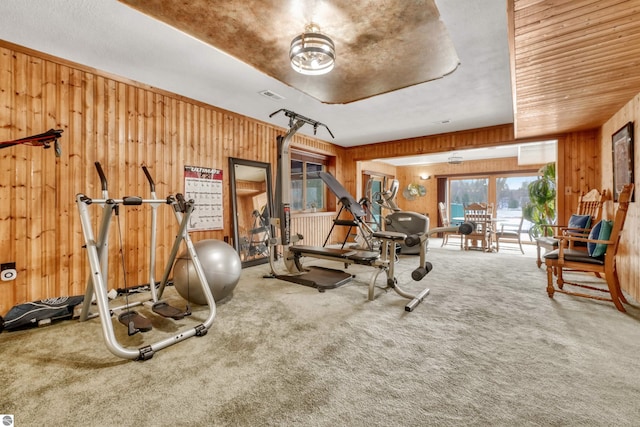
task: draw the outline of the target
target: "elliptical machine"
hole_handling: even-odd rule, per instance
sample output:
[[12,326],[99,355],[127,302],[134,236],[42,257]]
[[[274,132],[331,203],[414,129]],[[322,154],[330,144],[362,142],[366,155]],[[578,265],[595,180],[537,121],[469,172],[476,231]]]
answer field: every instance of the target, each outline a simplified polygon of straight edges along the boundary
[[[387,177],[383,181],[383,188],[378,192],[373,192],[372,179],[367,184],[367,198],[380,207],[392,212],[386,215],[382,215],[381,222],[385,230],[390,231],[403,233],[407,235],[424,234],[428,232],[430,225],[428,216],[413,212],[403,211],[396,205],[395,201],[399,188],[399,181],[393,178],[387,190]],[[412,254],[416,255],[420,253],[420,246],[408,246],[403,242],[399,245],[401,254]]]

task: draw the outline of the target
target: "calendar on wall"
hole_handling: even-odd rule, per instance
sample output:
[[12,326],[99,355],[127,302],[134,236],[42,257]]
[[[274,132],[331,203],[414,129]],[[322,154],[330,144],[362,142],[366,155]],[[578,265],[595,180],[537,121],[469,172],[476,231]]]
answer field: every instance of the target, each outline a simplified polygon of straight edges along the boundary
[[223,179],[223,171],[219,169],[193,166],[184,166],[185,192],[185,200],[193,199],[195,203],[195,207],[189,220],[188,231],[218,230],[223,229],[223,199],[222,195]]

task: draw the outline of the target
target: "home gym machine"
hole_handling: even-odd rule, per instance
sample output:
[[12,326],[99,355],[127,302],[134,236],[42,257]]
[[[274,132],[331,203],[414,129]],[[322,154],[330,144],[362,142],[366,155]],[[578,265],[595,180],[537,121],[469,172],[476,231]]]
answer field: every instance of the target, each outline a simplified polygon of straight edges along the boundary
[[[204,336],[211,326],[216,314],[215,301],[207,282],[206,276],[187,230],[187,225],[194,208],[194,200],[185,200],[182,194],[170,195],[164,200],[155,198],[155,185],[145,166],[143,170],[150,184],[152,198],[146,199],[136,196],[123,197],[119,199],[109,198],[106,177],[99,162],[95,165],[101,181],[102,198],[93,199],[83,194],[76,194],[76,202],[79,212],[91,273],[88,279],[80,321],[84,321],[96,316],[100,317],[103,335],[107,348],[115,355],[126,359],[145,360],[150,359],[155,352],[194,336]],[[128,303],[119,307],[110,307],[108,293],[108,241],[110,224],[113,216],[118,216],[121,208],[148,205],[152,210],[151,225],[150,284],[152,297],[151,301]],[[144,304],[150,306],[153,312],[161,316],[178,320],[191,314],[189,304],[183,311],[160,300],[182,242],[184,242],[206,299],[210,312],[204,322],[164,339],[137,349],[128,348],[120,344],[116,338],[111,317],[118,313],[118,320],[128,328],[128,335],[151,330],[151,322],[131,308]],[[163,204],[171,207],[179,227],[158,290],[154,279],[155,257],[156,209]],[[93,204],[102,207],[102,216],[97,240],[94,236],[88,207]],[[94,315],[89,312],[94,295],[99,313]]]
[[[376,269],[369,283],[368,300],[374,300],[375,283],[380,273],[384,272],[386,276],[386,289],[392,289],[399,295],[411,301],[405,305],[405,310],[410,312],[429,295],[430,289],[426,288],[417,294],[412,294],[403,290],[398,284],[395,274],[397,245],[402,241],[408,246],[419,245],[420,251],[419,265],[411,274],[413,281],[420,281],[432,270],[432,264],[426,260],[428,235],[444,231],[440,229],[434,229],[426,233],[408,236],[404,233],[388,231],[374,231],[373,236],[381,242],[380,251],[349,249],[338,249],[295,244],[304,238],[300,234],[292,235],[290,228],[291,181],[289,149],[293,135],[305,124],[313,126],[315,134],[319,126],[325,127],[333,137],[326,125],[288,110],[282,109],[271,114],[270,118],[281,111],[289,118],[289,130],[286,135],[277,137],[278,160],[275,198],[278,217],[272,218],[272,223],[279,231],[279,236],[275,236],[270,239],[270,264],[272,276],[282,280],[313,287],[321,291],[337,287],[350,281],[353,276],[343,271],[317,267],[313,268],[303,268],[300,258],[305,257],[341,262],[345,265],[355,264],[373,267]],[[279,273],[276,268],[277,247],[282,246],[283,261],[288,273]],[[467,235],[471,230],[471,226],[467,224],[458,231]]]

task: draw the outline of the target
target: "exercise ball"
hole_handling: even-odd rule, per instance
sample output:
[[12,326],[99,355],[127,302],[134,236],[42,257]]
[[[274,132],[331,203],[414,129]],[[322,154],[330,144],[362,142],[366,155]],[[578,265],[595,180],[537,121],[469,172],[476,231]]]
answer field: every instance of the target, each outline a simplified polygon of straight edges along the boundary
[[[198,241],[194,245],[198,258],[215,301],[220,301],[229,296],[235,288],[240,278],[242,267],[240,257],[233,247],[220,240],[209,239]],[[175,289],[185,299],[195,304],[206,305],[207,301],[194,265],[187,250],[180,254],[173,267],[173,281]]]

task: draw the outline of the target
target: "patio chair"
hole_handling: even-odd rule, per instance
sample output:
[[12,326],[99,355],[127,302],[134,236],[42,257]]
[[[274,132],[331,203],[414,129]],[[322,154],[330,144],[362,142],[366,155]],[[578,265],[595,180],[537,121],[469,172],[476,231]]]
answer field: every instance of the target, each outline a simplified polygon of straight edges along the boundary
[[[438,205],[438,209],[442,226],[443,227],[449,227],[452,225],[447,214],[447,212],[445,204],[439,201]],[[458,232],[443,232],[443,237],[442,235],[443,240],[441,246],[442,247],[448,244],[448,240],[450,236],[453,236],[460,239],[460,249],[464,248],[463,247],[463,236]]]
[[524,254],[521,238],[523,225],[524,221],[524,217],[521,217],[519,221],[518,225],[510,224],[501,224],[500,229],[495,232],[496,249],[499,253],[500,250],[500,243],[517,243],[522,254]]

